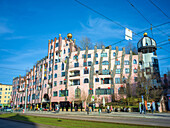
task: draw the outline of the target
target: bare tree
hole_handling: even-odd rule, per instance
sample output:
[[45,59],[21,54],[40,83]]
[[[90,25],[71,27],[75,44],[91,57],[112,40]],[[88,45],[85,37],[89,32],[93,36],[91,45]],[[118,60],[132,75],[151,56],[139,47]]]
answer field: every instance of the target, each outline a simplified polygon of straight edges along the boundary
[[104,44],[101,40],[100,42],[96,42],[96,45],[98,49],[102,49],[102,47]]
[[125,47],[126,53],[129,54],[130,52],[130,50],[132,50],[132,54],[135,55],[137,55],[138,52],[137,49],[133,44],[134,43],[129,42],[128,43]]
[[88,49],[92,49],[93,48],[93,44],[90,39],[91,38],[86,37],[82,37],[82,39],[80,41],[80,48],[83,50],[87,49],[85,48],[88,47]]

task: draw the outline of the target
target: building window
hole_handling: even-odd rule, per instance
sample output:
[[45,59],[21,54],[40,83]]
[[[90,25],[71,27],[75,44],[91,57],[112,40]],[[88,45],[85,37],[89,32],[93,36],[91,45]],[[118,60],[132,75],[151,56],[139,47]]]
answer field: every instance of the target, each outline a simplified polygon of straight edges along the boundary
[[63,54],[67,53],[66,52],[64,48]]
[[82,54],[82,58],[86,58],[86,54]]
[[60,81],[60,85],[62,85],[62,81]]
[[88,58],[91,58],[91,54],[88,54]]
[[124,65],[129,65],[129,61],[127,60],[125,60],[124,63]]
[[55,65],[55,70],[59,69],[58,68],[58,65]]
[[60,70],[64,70],[64,64],[63,62],[61,66],[63,68]]
[[101,57],[107,57],[107,53],[101,53]]
[[65,76],[65,72],[62,72],[61,76],[63,76],[61,77]]
[[92,62],[90,61],[88,61],[88,66],[91,66]]
[[88,78],[85,78],[84,81],[84,83],[89,83],[89,82]]
[[78,88],[76,88],[75,91],[75,98],[80,98],[81,96],[81,90]]
[[51,67],[50,66],[49,71],[51,71]]
[[96,95],[107,95],[114,94],[114,90],[112,89],[105,89],[107,88],[102,89],[98,88],[100,89],[96,89]]
[[60,90],[59,93],[59,97],[69,96],[68,95],[68,90]]
[[125,68],[125,72],[127,75],[130,71],[129,70],[129,68]]
[[6,103],[6,100],[3,101]]
[[134,73],[137,73],[137,69],[134,69]]
[[96,70],[96,74],[100,73],[98,72],[100,71]]
[[116,69],[116,74],[120,74],[121,70],[122,69]]
[[118,94],[126,94],[126,90],[125,87],[119,87],[118,92]]
[[115,65],[120,65],[120,61],[115,61]]
[[2,91],[2,88],[0,88],[0,91]]
[[98,61],[96,61],[95,64],[98,64]]
[[99,82],[99,78],[95,78],[95,82]]
[[7,92],[4,93],[7,94]]
[[87,66],[87,62],[85,62],[84,61],[83,66]]
[[146,74],[151,74],[151,69],[150,68],[146,68]]
[[68,53],[70,53],[70,48],[68,48]]
[[109,65],[109,62],[108,61],[104,61],[103,60],[102,65]]
[[7,91],[7,88],[6,89]]
[[89,70],[88,69],[84,69],[84,74],[89,74]]
[[56,43],[56,47],[58,47],[58,43]]
[[96,52],[95,57],[98,57],[98,54]]
[[78,57],[79,56],[75,55],[73,56],[73,60],[78,59]]
[[57,81],[54,81],[54,86],[57,86]]
[[113,55],[114,56],[117,54],[114,52]]
[[78,63],[74,63],[74,67],[79,67],[79,63],[77,62]]
[[53,46],[51,44],[51,49],[53,49]]
[[93,94],[93,90],[91,89],[89,89],[89,94]]
[[1,95],[0,98],[1,100]]
[[57,78],[57,75],[56,72],[54,77]]
[[57,91],[53,91],[53,96],[56,97],[57,95]]
[[138,81],[138,77],[134,77],[134,81],[137,82]]
[[115,82],[116,84],[120,84],[120,78],[115,78]]
[[137,64],[137,60],[135,58],[133,61],[133,64]]

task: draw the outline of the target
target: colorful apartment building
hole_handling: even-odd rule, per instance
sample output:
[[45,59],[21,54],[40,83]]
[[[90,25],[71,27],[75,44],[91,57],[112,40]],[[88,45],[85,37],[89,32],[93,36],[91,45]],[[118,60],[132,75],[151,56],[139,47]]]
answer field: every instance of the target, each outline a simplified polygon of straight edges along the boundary
[[11,99],[12,89],[12,85],[2,84],[0,82],[0,108],[3,108],[8,106],[9,108],[11,105]]
[[[148,79],[154,75],[152,74],[157,74],[159,77],[159,69],[157,57],[156,52],[156,42],[152,39],[145,33],[143,38],[138,42],[138,55],[133,55],[131,50],[129,55],[125,53],[125,47],[121,51],[117,46],[115,49],[110,46],[106,47],[102,45],[102,49],[99,49],[95,46],[93,50],[89,50],[87,46],[85,50],[80,50],[76,45],[75,40],[72,40],[72,34],[68,33],[67,38],[62,39],[61,34],[59,34],[59,37],[53,40],[49,40],[48,47],[48,55],[41,60],[28,72],[26,76],[20,76],[13,79],[13,87],[12,100],[15,107],[24,107],[26,101],[27,107],[31,106],[33,107],[44,108],[47,104],[50,104],[50,109],[55,109],[55,105],[59,103],[61,107],[66,107],[67,110],[69,106],[70,107],[85,107],[87,104],[99,106],[104,98],[105,102],[111,102],[115,99],[126,98],[126,85],[130,83],[132,91],[135,96],[135,88],[137,84],[139,76],[143,74]],[[122,96],[122,89],[124,93]],[[119,94],[121,89],[121,95]]]

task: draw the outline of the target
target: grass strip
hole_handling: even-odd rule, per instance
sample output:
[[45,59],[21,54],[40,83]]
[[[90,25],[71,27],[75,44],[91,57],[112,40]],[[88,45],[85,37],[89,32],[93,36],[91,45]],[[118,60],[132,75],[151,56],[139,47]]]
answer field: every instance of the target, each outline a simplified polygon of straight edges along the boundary
[[87,128],[159,128],[161,127],[153,126],[143,126],[124,124],[109,123],[103,122],[97,122],[89,121],[77,120],[67,119],[63,119],[47,117],[34,116],[22,115],[15,113],[4,113],[6,114],[1,114],[0,117],[2,118],[6,118],[18,120],[30,122],[35,123],[44,124],[49,125],[62,127],[67,128],[82,128],[80,127]]

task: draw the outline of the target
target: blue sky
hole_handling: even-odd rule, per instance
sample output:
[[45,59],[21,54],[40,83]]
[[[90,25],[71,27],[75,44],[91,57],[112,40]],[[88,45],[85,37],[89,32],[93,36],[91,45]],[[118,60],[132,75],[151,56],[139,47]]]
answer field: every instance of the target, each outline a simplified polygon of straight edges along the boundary
[[[102,41],[106,46],[114,43],[120,40],[124,39],[124,32],[125,30],[121,27],[111,22],[79,4],[73,0],[48,0],[50,1],[42,0],[0,0],[0,83],[12,84],[12,79],[17,76],[26,74],[26,70],[31,69],[36,62],[42,58],[47,55],[48,40],[57,37],[60,33],[64,39],[68,33],[72,33],[74,39],[76,39],[77,44],[82,37],[85,36],[89,37],[93,43]],[[149,23],[125,0],[80,0],[80,1],[103,14],[122,25],[130,29],[136,33],[140,32],[150,27]],[[154,25],[161,24],[170,21],[167,17],[147,0],[129,0],[135,7],[139,9],[144,16]],[[170,17],[170,0],[152,0],[158,6]],[[162,33],[156,29],[153,29],[153,38],[157,41],[155,42],[160,42],[164,40],[168,40],[168,36]],[[159,62],[161,69],[161,73],[164,73],[170,65],[170,60],[160,60]],[[158,59],[162,58],[169,57],[170,55],[166,50],[157,49]],[[169,35],[170,35],[170,24],[162,26],[158,28]],[[135,36],[131,42],[135,45],[142,36],[142,33],[141,37]],[[121,48],[126,45],[129,41],[124,41],[117,45]],[[169,50],[170,45],[166,45],[162,47]],[[151,33],[152,32],[148,31],[148,35],[152,37]],[[12,70],[7,68],[17,69],[21,70]]]

